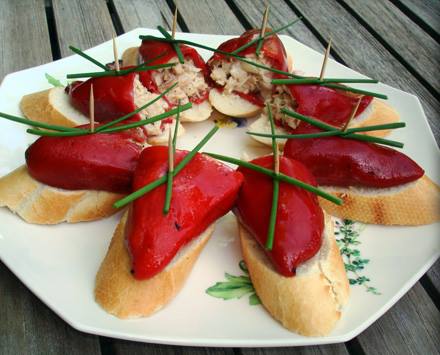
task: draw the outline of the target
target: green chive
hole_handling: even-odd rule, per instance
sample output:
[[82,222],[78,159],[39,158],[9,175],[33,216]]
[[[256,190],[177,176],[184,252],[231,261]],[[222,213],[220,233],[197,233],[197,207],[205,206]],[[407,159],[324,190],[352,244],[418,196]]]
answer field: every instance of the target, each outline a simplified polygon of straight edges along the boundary
[[323,83],[322,86],[324,86],[328,87],[345,91],[347,91],[364,95],[369,96],[371,96],[379,98],[386,100],[388,99],[388,96],[386,95],[368,91],[363,90],[341,85],[329,83]]
[[175,155],[176,149],[176,143],[177,139],[178,129],[180,118],[180,99],[178,105],[178,109],[175,122],[175,129],[173,134],[172,141],[167,144],[172,146],[167,148],[171,151],[168,170],[167,175],[167,186],[163,213],[166,214],[169,212],[171,202],[172,194],[173,179],[174,163],[173,163]]
[[[377,137],[360,134],[343,132],[347,134],[342,135],[343,138],[355,139],[365,141],[392,146],[395,147],[401,148],[404,146],[403,143],[395,141]],[[327,124],[323,122],[307,116],[302,115],[296,112],[291,111],[284,108],[280,111],[289,116],[293,117],[306,122],[317,127],[322,129],[326,131],[334,131],[339,132],[340,130],[333,126]],[[356,129],[359,131],[359,128]]]
[[209,153],[205,152],[204,154],[206,154],[218,160],[224,161],[250,169],[259,172],[283,182],[291,184],[297,186],[322,197],[336,204],[342,205],[343,201],[340,199],[320,189],[296,179],[281,173],[277,174],[273,171],[251,163],[234,158],[213,153]]
[[[305,134],[275,134],[273,137],[280,139],[295,139],[318,138],[332,136],[345,136],[351,133],[358,132],[365,132],[381,130],[390,129],[402,128],[407,125],[403,122],[396,122],[398,123],[393,123],[378,125],[369,126],[352,128],[348,128],[345,132],[337,130]],[[272,134],[265,133],[251,132],[245,132],[247,134],[255,136],[266,137],[271,138]]]
[[[112,205],[116,208],[120,208],[126,205],[150,191],[163,184],[167,181],[167,176],[165,175],[138,190],[116,202]],[[176,167],[173,173],[173,177],[175,177],[192,159],[196,154],[218,130],[220,126],[214,126],[212,130],[205,136],[193,150],[188,153]]]
[[72,127],[68,127],[56,125],[49,124],[41,122],[35,121],[20,117],[0,112],[0,117],[16,122],[36,127],[48,129],[55,131],[66,132],[78,132],[82,130],[77,128]]
[[[268,233],[266,243],[266,250],[272,250],[275,236],[275,231],[277,215],[278,204],[279,194],[279,179],[273,179],[272,203],[269,224],[268,229]],[[272,138],[272,147],[273,153],[274,169],[275,173],[280,173],[276,169],[276,164],[279,164],[278,149],[275,136],[275,126],[270,105],[266,105],[268,113],[269,120],[271,128]]]
[[[296,23],[302,19],[302,16],[292,21],[286,25],[283,26],[270,32],[265,33],[265,34],[262,38],[263,40],[268,37],[272,35],[280,32]],[[245,44],[232,52],[230,53],[234,54],[238,54],[241,51],[253,45],[260,40],[260,37],[259,37]]]
[[90,61],[91,62],[100,67],[106,71],[110,71],[110,69],[105,65],[101,63],[95,59],[91,57],[79,49],[72,46],[69,46],[69,49],[75,53]]
[[125,69],[117,71],[115,70],[110,70],[102,72],[91,72],[71,74],[67,74],[67,79],[75,79],[80,78],[97,77],[118,76],[122,76],[132,72],[137,72],[144,71],[153,70],[172,67],[176,63],[165,63],[167,64],[162,64],[150,66],[139,66],[135,68]]
[[107,123],[102,126],[98,127],[95,132],[99,132],[108,128],[109,127],[113,126],[118,123],[142,111],[156,102],[160,99],[170,91],[178,84],[176,83],[175,83],[167,89],[162,92],[162,93],[152,100],[150,101],[146,104],[142,106],[130,113],[126,115]]
[[[129,129],[134,128],[153,123],[173,115],[177,112],[177,109],[173,109],[148,119],[138,121],[124,125],[113,127],[108,128],[104,130],[97,132],[98,131],[92,132],[88,130],[80,130],[69,132],[54,132],[35,129],[28,129],[27,131],[28,133],[42,136],[56,136],[60,137],[73,136],[78,136],[90,134],[101,133],[110,133],[122,131]],[[187,110],[193,106],[190,102],[180,107],[180,112]],[[128,115],[134,114],[133,112]]]
[[[184,57],[178,44],[177,43],[173,43],[172,45],[178,57],[180,63],[183,64],[184,64]],[[159,25],[157,28],[164,36],[165,38],[169,39],[174,40],[173,38],[163,27]]]
[[271,83],[277,85],[289,85],[296,84],[300,85],[305,84],[318,84],[320,85],[324,83],[378,83],[378,80],[374,79],[356,79],[334,78],[325,78],[321,80],[319,78],[311,77],[312,78],[284,79],[272,79]]
[[178,110],[180,109],[181,112],[189,109],[192,107],[192,103],[188,102],[188,103],[179,107],[155,116],[151,118],[139,121],[134,122],[124,125],[109,128],[103,131],[100,132],[103,133],[109,133],[121,131],[142,126],[148,124],[153,123],[155,122],[171,116],[177,113]]

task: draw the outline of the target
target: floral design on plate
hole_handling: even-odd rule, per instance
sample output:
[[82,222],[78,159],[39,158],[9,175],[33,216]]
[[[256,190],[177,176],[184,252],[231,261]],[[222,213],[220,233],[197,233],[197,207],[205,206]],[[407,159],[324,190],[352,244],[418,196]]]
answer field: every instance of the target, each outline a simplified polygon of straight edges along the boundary
[[361,223],[346,219],[347,220],[335,219],[335,233],[336,241],[342,256],[350,285],[363,285],[366,289],[366,291],[376,295],[382,294],[374,287],[370,286],[369,282],[371,281],[367,276],[361,275],[361,273],[370,260],[362,258],[360,251],[357,246],[361,244],[359,238],[361,233],[364,229],[365,225]]
[[206,293],[211,296],[218,298],[222,298],[223,300],[238,299],[245,295],[249,294],[249,305],[257,305],[261,303],[260,300],[256,294],[254,287],[250,279],[248,270],[244,260],[240,260],[239,265],[240,269],[246,274],[244,275],[235,276],[225,272],[226,281],[217,282],[216,284],[206,289]]

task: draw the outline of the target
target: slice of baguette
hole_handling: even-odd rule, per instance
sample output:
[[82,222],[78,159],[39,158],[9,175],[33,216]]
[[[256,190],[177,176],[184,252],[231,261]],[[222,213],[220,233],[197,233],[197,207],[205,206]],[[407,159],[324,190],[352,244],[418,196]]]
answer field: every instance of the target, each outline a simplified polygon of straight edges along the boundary
[[65,92],[63,87],[56,87],[54,88],[27,95],[23,97],[20,103],[20,108],[24,115],[27,118],[35,121],[64,126],[71,127],[89,123],[89,119],[73,107],[70,103],[69,97]]
[[0,207],[7,207],[13,212],[17,214],[24,220],[29,223],[40,224],[56,224],[64,222],[73,223],[100,219],[111,215],[119,211],[112,206],[114,202],[123,197],[124,195],[110,192],[93,190],[67,190],[52,187],[39,182],[30,176],[28,172],[27,167],[23,165],[0,179]]
[[366,188],[344,188],[324,186],[319,187],[343,200],[343,205],[339,206],[328,201],[319,197],[321,207],[330,214],[338,217],[372,224],[393,225],[422,225],[429,224],[440,221],[440,187],[433,182],[428,176],[425,175],[416,181],[396,187],[384,189]]
[[244,258],[253,284],[257,294],[268,312],[286,328],[291,331],[307,336],[323,336],[330,333],[341,316],[342,307],[347,303],[350,291],[349,284],[342,259],[334,237],[333,223],[330,217],[326,215],[326,220],[321,249],[316,255],[297,268],[295,277],[284,277],[277,272],[259,244],[239,222],[239,228],[240,240]]
[[172,300],[182,288],[200,253],[214,231],[214,224],[210,226],[199,236],[180,250],[167,267],[153,278],[139,281],[134,278],[131,273],[131,260],[126,245],[125,234],[128,211],[123,216],[115,231],[108,250],[96,276],[95,295],[96,302],[109,313],[123,319],[144,317],[156,312]]
[[[394,109],[381,100],[373,99],[368,108],[357,118],[350,123],[349,128],[362,127],[381,124],[393,123],[399,121],[399,115]],[[258,118],[250,125],[248,130],[254,132],[270,134],[271,133],[270,124],[265,113],[262,113],[259,118]],[[363,133],[371,136],[384,137],[388,135],[392,130],[381,130],[379,131],[372,131]],[[250,136],[254,139],[266,145],[271,146],[271,139],[266,137]],[[289,132],[282,127],[276,126],[276,133],[281,134],[289,134]],[[278,142],[283,146],[287,140],[279,138]]]
[[122,67],[131,66],[135,66],[139,64],[139,47],[130,47],[123,52],[122,59]]

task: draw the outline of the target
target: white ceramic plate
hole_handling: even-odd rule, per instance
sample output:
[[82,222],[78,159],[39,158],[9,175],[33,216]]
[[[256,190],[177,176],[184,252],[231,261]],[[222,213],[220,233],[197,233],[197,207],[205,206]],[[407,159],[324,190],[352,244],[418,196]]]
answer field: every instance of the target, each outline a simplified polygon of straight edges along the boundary
[[[234,217],[229,213],[218,224],[216,232],[203,252],[182,292],[163,310],[148,318],[136,320],[120,320],[106,313],[95,303],[93,295],[95,274],[104,256],[119,215],[101,221],[69,225],[41,226],[27,224],[3,207],[0,211],[0,258],[27,286],[31,291],[74,328],[85,332],[118,338],[157,343],[204,346],[278,346],[323,344],[347,341],[360,333],[394,304],[420,278],[440,255],[439,224],[419,227],[388,227],[355,225],[354,230],[363,229],[358,239],[362,243],[356,247],[361,258],[370,260],[358,274],[349,273],[350,279],[365,276],[371,281],[364,280],[365,285],[353,285],[350,301],[334,331],[327,337],[308,338],[289,332],[269,316],[262,306],[250,306],[247,296],[227,301],[209,296],[205,290],[219,281],[224,281],[224,273],[243,274],[237,265],[241,259]],[[375,86],[363,86],[389,95],[389,103],[398,110],[407,128],[393,132],[391,138],[403,141],[405,145],[404,152],[418,162],[434,180],[439,177],[439,152],[418,99],[412,95],[379,83]],[[79,56],[72,56],[52,63],[8,75],[0,86],[0,111],[20,115],[19,102],[23,95],[51,87],[43,75],[47,73],[65,82],[65,73],[95,71],[99,69]],[[25,133],[25,126],[0,120],[0,176],[24,163],[24,151],[34,138]],[[244,153],[254,156],[268,151],[244,134],[246,127],[232,129],[224,128],[206,145],[205,150],[242,157]],[[318,74],[323,55],[286,36],[281,36],[286,48],[294,57],[295,67],[309,74]],[[199,124],[187,124],[187,133],[180,141],[179,148],[191,148],[212,126],[211,121]],[[137,29],[119,37],[117,41],[120,52],[126,48],[139,45],[138,34],[159,34],[150,29]],[[222,36],[178,33],[177,37],[191,40],[215,47],[230,36]],[[364,77],[330,59],[326,75],[334,77]],[[105,63],[113,60],[110,41],[89,50],[89,54]],[[379,295],[367,291],[367,287],[375,287]],[[200,51],[206,60],[210,55],[208,51]]]

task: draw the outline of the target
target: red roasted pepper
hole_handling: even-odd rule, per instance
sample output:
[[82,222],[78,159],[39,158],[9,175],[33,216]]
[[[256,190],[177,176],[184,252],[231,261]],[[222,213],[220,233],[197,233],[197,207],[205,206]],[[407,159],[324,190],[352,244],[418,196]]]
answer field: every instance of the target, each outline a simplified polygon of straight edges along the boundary
[[424,170],[415,162],[404,154],[393,149],[372,143],[335,137],[303,139],[289,139],[284,150],[284,156],[295,158],[307,166],[315,177],[319,185],[342,186],[342,187],[357,186],[381,188],[386,188],[396,186],[416,180],[424,175]]
[[[287,277],[294,276],[297,267],[315,255],[321,247],[324,219],[322,210],[319,206],[316,195],[295,186],[285,183],[280,183],[278,208],[273,249],[269,251],[264,249],[268,256],[279,273]],[[270,217],[273,185],[272,178],[254,171],[241,167],[237,170],[244,174],[244,181],[237,202],[236,214],[241,222],[260,244],[264,248],[266,242]],[[280,172],[310,184],[316,185],[315,180],[309,171],[300,162],[284,157],[280,157]],[[253,163],[266,168],[272,169],[273,163],[273,156],[265,156],[251,161]]]
[[[74,82],[67,90],[70,96],[70,100],[72,105],[86,116],[89,116],[89,109],[90,89],[93,83],[95,120],[99,122],[105,122],[114,120],[127,114],[133,111],[137,108],[134,101],[134,83],[136,75],[146,89],[153,93],[158,93],[159,91],[156,85],[152,79],[151,71],[142,71],[137,73],[131,73],[119,76],[111,76],[91,78],[83,82]],[[124,122],[137,121],[141,119],[140,114],[135,114]],[[128,69],[129,67],[123,68]]]
[[[357,103],[358,99],[356,96],[343,91],[318,85],[286,85],[297,106],[295,110],[299,113],[306,116],[312,117],[339,128],[343,127],[350,117]],[[293,132],[298,133],[319,131],[319,129],[304,122],[300,122],[297,128]],[[356,112],[355,117],[361,114],[371,102],[373,98],[369,96],[362,97],[360,105]]]
[[[210,158],[200,154],[196,155],[174,179],[170,213],[163,214],[166,185],[162,185],[138,199],[134,201],[128,223],[128,245],[132,258],[133,274],[136,279],[146,279],[152,277],[164,269],[182,247],[201,234],[210,225],[232,208],[242,181],[242,175],[228,167]],[[135,174],[133,185],[134,191],[166,174],[168,163],[168,148],[161,146],[147,147],[141,155]],[[175,164],[179,163],[187,153],[186,151],[176,151],[175,158]]]
[[131,185],[134,172],[145,138],[141,130],[133,129],[117,133],[88,135],[71,137],[42,137],[37,140],[27,149],[25,154],[28,170],[31,176],[37,180],[51,186],[71,190],[85,189],[100,190],[122,193],[127,193],[131,191]]

